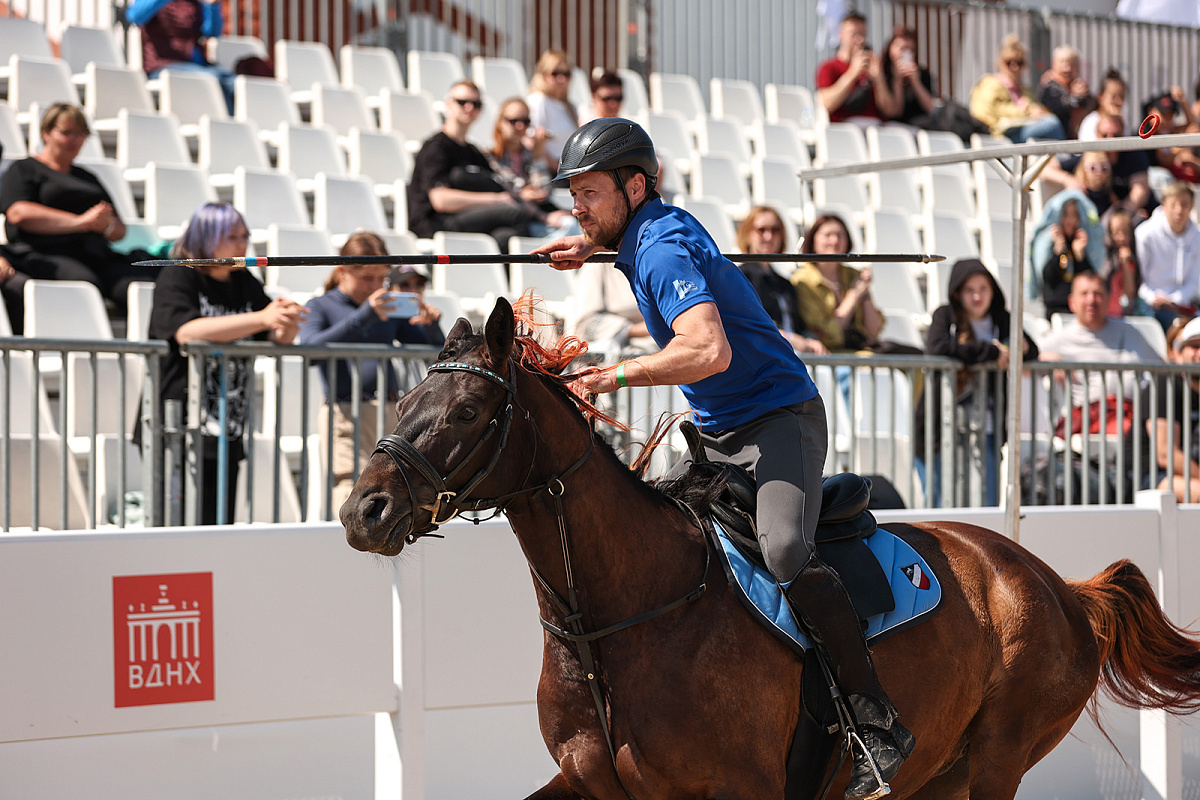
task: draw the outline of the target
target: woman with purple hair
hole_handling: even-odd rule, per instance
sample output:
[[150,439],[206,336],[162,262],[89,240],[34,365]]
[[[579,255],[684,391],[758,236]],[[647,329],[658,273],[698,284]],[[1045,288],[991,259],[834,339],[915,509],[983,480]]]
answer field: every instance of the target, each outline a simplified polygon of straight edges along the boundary
[[[289,299],[270,299],[257,279],[241,266],[163,267],[156,283],[149,327],[149,338],[167,340],[171,352],[162,363],[160,400],[187,400],[187,359],[180,351],[180,346],[193,342],[232,342],[245,339],[269,340],[278,344],[290,344],[296,337],[304,308]],[[251,362],[244,358],[208,358],[204,370],[204,394],[199,423],[203,439],[202,479],[200,505],[203,524],[231,522],[239,464],[244,455],[243,439],[248,408],[253,391]],[[172,252],[173,258],[219,258],[244,257],[248,246],[248,230],[240,213],[229,203],[205,203],[194,214]],[[227,438],[225,519],[218,519],[218,449],[222,433]],[[222,398],[225,404],[225,426],[221,428],[219,415]],[[181,495],[181,487],[171,486],[172,496]],[[225,374],[222,394],[222,363]]]

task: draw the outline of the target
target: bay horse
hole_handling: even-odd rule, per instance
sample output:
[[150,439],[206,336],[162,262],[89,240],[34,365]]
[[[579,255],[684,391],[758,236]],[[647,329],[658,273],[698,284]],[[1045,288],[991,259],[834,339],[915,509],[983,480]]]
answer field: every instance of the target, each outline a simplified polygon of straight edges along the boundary
[[[537,699],[541,733],[560,771],[533,800],[673,800],[677,798],[784,798],[785,764],[800,711],[802,662],[750,615],[717,570],[706,567],[709,549],[696,516],[639,477],[595,436],[575,397],[554,373],[567,365],[528,336],[517,336],[513,309],[501,298],[479,335],[459,319],[426,379],[398,402],[398,423],[366,465],[340,515],[350,546],[391,557],[462,509],[498,508],[506,512],[533,573],[546,638]],[[1066,735],[1099,686],[1126,705],[1184,712],[1200,707],[1200,644],[1165,618],[1144,575],[1131,562],[1119,561],[1089,580],[1065,581],[1035,556],[997,532],[961,523],[888,524],[925,558],[942,582],[943,605],[933,618],[873,646],[879,677],[918,744],[891,784],[895,798],[1013,799],[1023,775]],[[832,797],[839,797],[848,779],[849,764],[834,777]],[[831,755],[821,767],[832,776],[836,761]]]

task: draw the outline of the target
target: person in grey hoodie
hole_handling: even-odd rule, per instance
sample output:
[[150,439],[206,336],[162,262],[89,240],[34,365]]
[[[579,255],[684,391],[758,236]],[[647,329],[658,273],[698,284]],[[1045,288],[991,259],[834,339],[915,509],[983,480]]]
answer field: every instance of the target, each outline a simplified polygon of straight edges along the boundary
[[1168,185],[1162,190],[1162,204],[1136,231],[1137,256],[1142,270],[1142,284],[1138,291],[1139,295],[1153,310],[1154,315],[1166,331],[1177,315],[1194,315],[1200,290],[1200,229],[1190,218],[1194,202],[1194,191],[1186,183],[1176,182]]

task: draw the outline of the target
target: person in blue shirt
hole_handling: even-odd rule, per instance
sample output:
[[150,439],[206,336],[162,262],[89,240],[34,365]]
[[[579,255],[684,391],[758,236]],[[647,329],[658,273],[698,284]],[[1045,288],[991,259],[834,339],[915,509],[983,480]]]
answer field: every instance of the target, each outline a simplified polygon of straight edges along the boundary
[[[420,296],[424,289],[405,285],[411,277],[424,278],[410,266],[398,267],[394,276],[389,265],[342,265],[333,268],[324,286],[325,291],[308,302],[308,317],[300,326],[300,340],[304,345],[332,343],[426,344],[439,346],[445,342],[439,326],[440,312],[420,299],[417,315],[408,319],[389,316],[388,277]],[[375,358],[353,361],[337,359],[335,386],[330,387],[325,369],[320,372],[327,403],[333,405],[332,431],[327,408],[319,417],[322,452],[326,452],[330,435],[334,439],[330,471],[334,483],[332,511],[336,512],[351,492],[356,476],[352,368],[356,366],[359,374],[358,469],[364,468],[382,431],[377,430],[378,402],[395,402],[399,395],[399,382],[391,363],[386,363],[387,389],[383,398],[378,391],[378,370]],[[377,234],[361,231],[351,235],[339,253],[344,256],[387,255],[385,243]]]
[[[825,408],[803,362],[771,321],[749,280],[725,257],[700,223],[686,211],[664,204],[655,190],[658,163],[652,140],[638,124],[622,118],[601,118],[581,126],[565,143],[555,184],[568,183],[583,235],[558,239],[533,252],[549,253],[559,269],[577,269],[597,250],[617,251],[616,267],[628,278],[649,331],[662,350],[606,368],[582,372],[577,389],[600,394],[628,386],[679,384],[696,415],[704,448],[710,459],[735,463],[749,469],[758,482],[757,532],[766,564],[836,670],[837,679],[852,708],[867,751],[856,748],[847,799],[880,798],[915,743],[879,683],[858,618],[839,576],[817,557],[813,542],[820,509],[827,432]],[[877,764],[884,783],[877,781],[870,762]]]

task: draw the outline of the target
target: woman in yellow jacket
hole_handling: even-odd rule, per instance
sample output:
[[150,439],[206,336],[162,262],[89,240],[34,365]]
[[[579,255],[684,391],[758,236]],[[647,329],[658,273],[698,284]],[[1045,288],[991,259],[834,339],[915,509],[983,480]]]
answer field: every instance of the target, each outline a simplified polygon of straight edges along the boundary
[[[871,271],[868,266],[860,270],[844,264],[829,262],[817,263],[805,262],[790,278],[796,288],[800,315],[808,331],[817,336],[829,351],[854,351],[874,348],[886,320],[870,297]],[[845,222],[834,214],[825,214],[816,219],[803,240],[800,253],[832,254],[849,252],[850,244],[849,232]]]
[[1032,138],[1062,140],[1066,136],[1061,120],[1037,101],[1032,89],[1021,82],[1026,63],[1026,49],[1017,36],[1009,35],[1003,40],[999,52],[996,73],[984,75],[973,88],[970,99],[970,112],[974,117],[988,126],[993,134],[1006,136],[1015,143],[1022,143]]

